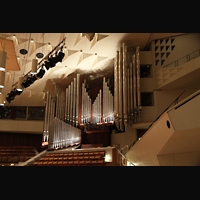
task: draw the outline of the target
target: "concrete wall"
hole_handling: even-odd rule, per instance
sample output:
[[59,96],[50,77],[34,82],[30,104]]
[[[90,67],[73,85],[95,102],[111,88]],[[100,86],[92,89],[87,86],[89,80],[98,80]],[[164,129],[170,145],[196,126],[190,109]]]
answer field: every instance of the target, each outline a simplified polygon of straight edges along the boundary
[[111,139],[111,145],[118,144],[120,144],[120,148],[121,148],[128,144],[129,145],[134,141],[137,139],[137,130],[135,128],[129,127],[125,132],[119,133],[115,133],[115,130],[112,130]]
[[43,127],[44,121],[40,121],[22,120],[13,120],[1,119],[0,122],[0,131],[5,132],[17,132],[24,133],[22,132],[29,133],[42,134],[43,130]]

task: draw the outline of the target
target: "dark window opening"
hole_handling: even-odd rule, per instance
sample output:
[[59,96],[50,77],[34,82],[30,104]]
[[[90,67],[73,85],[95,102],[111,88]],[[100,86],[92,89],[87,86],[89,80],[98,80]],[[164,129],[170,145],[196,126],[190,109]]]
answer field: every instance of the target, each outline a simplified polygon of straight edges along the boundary
[[147,66],[140,66],[140,78],[150,78],[151,74],[150,65],[145,65]]
[[143,93],[142,91],[141,96],[141,106],[153,106],[154,105],[153,100],[153,93],[149,92],[145,92]]

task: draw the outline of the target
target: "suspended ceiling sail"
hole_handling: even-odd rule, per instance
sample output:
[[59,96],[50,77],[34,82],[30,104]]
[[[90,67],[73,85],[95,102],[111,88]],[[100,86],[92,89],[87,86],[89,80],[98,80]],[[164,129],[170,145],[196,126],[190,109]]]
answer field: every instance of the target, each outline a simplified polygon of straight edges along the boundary
[[12,40],[4,39],[5,38],[0,38],[0,51],[1,51],[5,50],[3,51],[7,52],[7,57],[5,70],[8,71],[19,71],[20,69],[17,59],[15,51],[15,48]]
[[[105,74],[108,77],[113,74],[113,62],[117,51],[122,42],[126,43],[128,47],[133,47],[140,46],[140,50],[147,50],[150,43],[153,39],[157,39],[179,35],[184,33],[100,33],[96,34],[92,41],[89,41],[84,34],[80,33],[9,33],[4,34],[0,34],[0,37],[5,38],[6,44],[5,51],[9,51],[9,43],[12,48],[12,54],[8,53],[8,56],[6,66],[6,83],[2,92],[6,95],[10,91],[13,84],[18,81],[18,77],[23,75],[30,71],[32,59],[36,58],[36,53],[42,53],[46,55],[66,36],[66,41],[65,56],[62,63],[57,63],[56,67],[49,69],[41,80],[38,80],[28,88],[25,89],[21,95],[17,97],[10,104],[21,105],[21,99],[29,97],[29,103],[31,103],[31,98],[38,93],[46,92],[46,88],[52,87],[52,84],[56,84],[64,88],[66,88],[71,81],[70,74],[81,73],[86,79],[90,86],[100,81]],[[25,55],[20,55],[20,49],[25,49],[29,52]],[[42,101],[44,104],[44,100],[42,97]],[[31,95],[26,95],[30,93],[31,90]],[[13,64],[9,63],[11,60]],[[42,59],[38,59],[39,62]]]

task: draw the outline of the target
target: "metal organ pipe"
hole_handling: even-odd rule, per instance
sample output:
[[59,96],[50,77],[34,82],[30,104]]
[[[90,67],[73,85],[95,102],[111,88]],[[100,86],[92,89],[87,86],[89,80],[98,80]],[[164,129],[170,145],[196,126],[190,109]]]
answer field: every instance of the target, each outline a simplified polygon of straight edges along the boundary
[[122,83],[123,79],[121,78],[123,78],[122,73],[122,55],[121,46],[119,49],[119,63],[118,70],[118,74],[119,84],[118,82],[119,88],[119,94],[118,92],[119,98],[119,128],[122,132],[124,130],[123,117],[123,98],[122,87]]
[[116,56],[114,66],[114,84],[115,88],[114,99],[115,122],[117,129],[123,131],[126,129],[127,125],[131,125],[134,122],[140,121],[141,102],[140,81],[140,66],[139,47],[136,47],[136,55],[133,55],[131,59],[132,59],[128,67],[127,64],[127,48],[123,42],[122,47],[119,47],[119,51],[116,52]]
[[75,126],[76,126],[76,121],[75,123],[76,117],[76,99],[77,85],[76,78],[74,78],[74,85],[73,100],[73,121],[72,125]]
[[119,57],[119,50],[118,52],[117,50],[116,55],[114,66],[114,96],[115,94],[114,103],[115,123],[117,128],[119,129],[119,118],[118,114],[119,110],[119,94],[118,96],[119,91],[118,86],[119,88],[118,81],[118,73]]
[[123,115],[125,129],[127,126],[127,71],[126,58],[127,48],[123,42],[122,46],[123,50]]
[[137,77],[137,113],[138,119],[136,120],[140,121],[140,117],[141,103],[141,98],[140,83],[140,64],[139,51],[139,47],[140,46],[136,47],[136,69],[137,73],[136,71]]
[[77,74],[77,89],[76,104],[76,127],[78,127],[79,112],[79,102],[80,94],[79,96],[80,88],[80,74]]

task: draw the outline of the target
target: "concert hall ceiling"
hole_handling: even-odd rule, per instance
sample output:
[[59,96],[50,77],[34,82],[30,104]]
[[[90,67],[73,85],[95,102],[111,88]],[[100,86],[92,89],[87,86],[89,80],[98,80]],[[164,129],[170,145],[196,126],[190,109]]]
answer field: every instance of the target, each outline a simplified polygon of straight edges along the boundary
[[[12,40],[18,63],[18,66],[9,67],[9,71],[6,68],[5,85],[1,92],[6,96],[11,90],[13,84],[17,82],[19,77],[24,75],[31,70],[32,60],[37,57],[39,63],[42,58],[38,58],[41,53],[45,56],[65,37],[66,37],[64,53],[65,51],[65,56],[62,63],[57,63],[56,67],[49,69],[41,79],[36,81],[29,87],[25,89],[21,95],[15,98],[11,104],[15,105],[22,104],[20,100],[29,98],[30,102],[35,98],[44,102],[44,92],[46,92],[48,88],[54,85],[55,83],[62,88],[65,88],[72,80],[69,75],[75,73],[80,73],[86,78],[89,85],[94,85],[105,76],[110,77],[113,73],[113,62],[119,46],[124,41],[128,48],[140,46],[140,50],[148,50],[149,45],[152,40],[179,35],[185,33],[95,33],[93,40],[89,41],[84,34],[80,33],[0,33],[0,38],[4,38],[4,41]],[[23,53],[23,49],[27,50],[28,54],[21,54],[19,50]],[[5,42],[1,42],[0,46],[4,47]],[[8,106],[8,103],[4,104]]]

